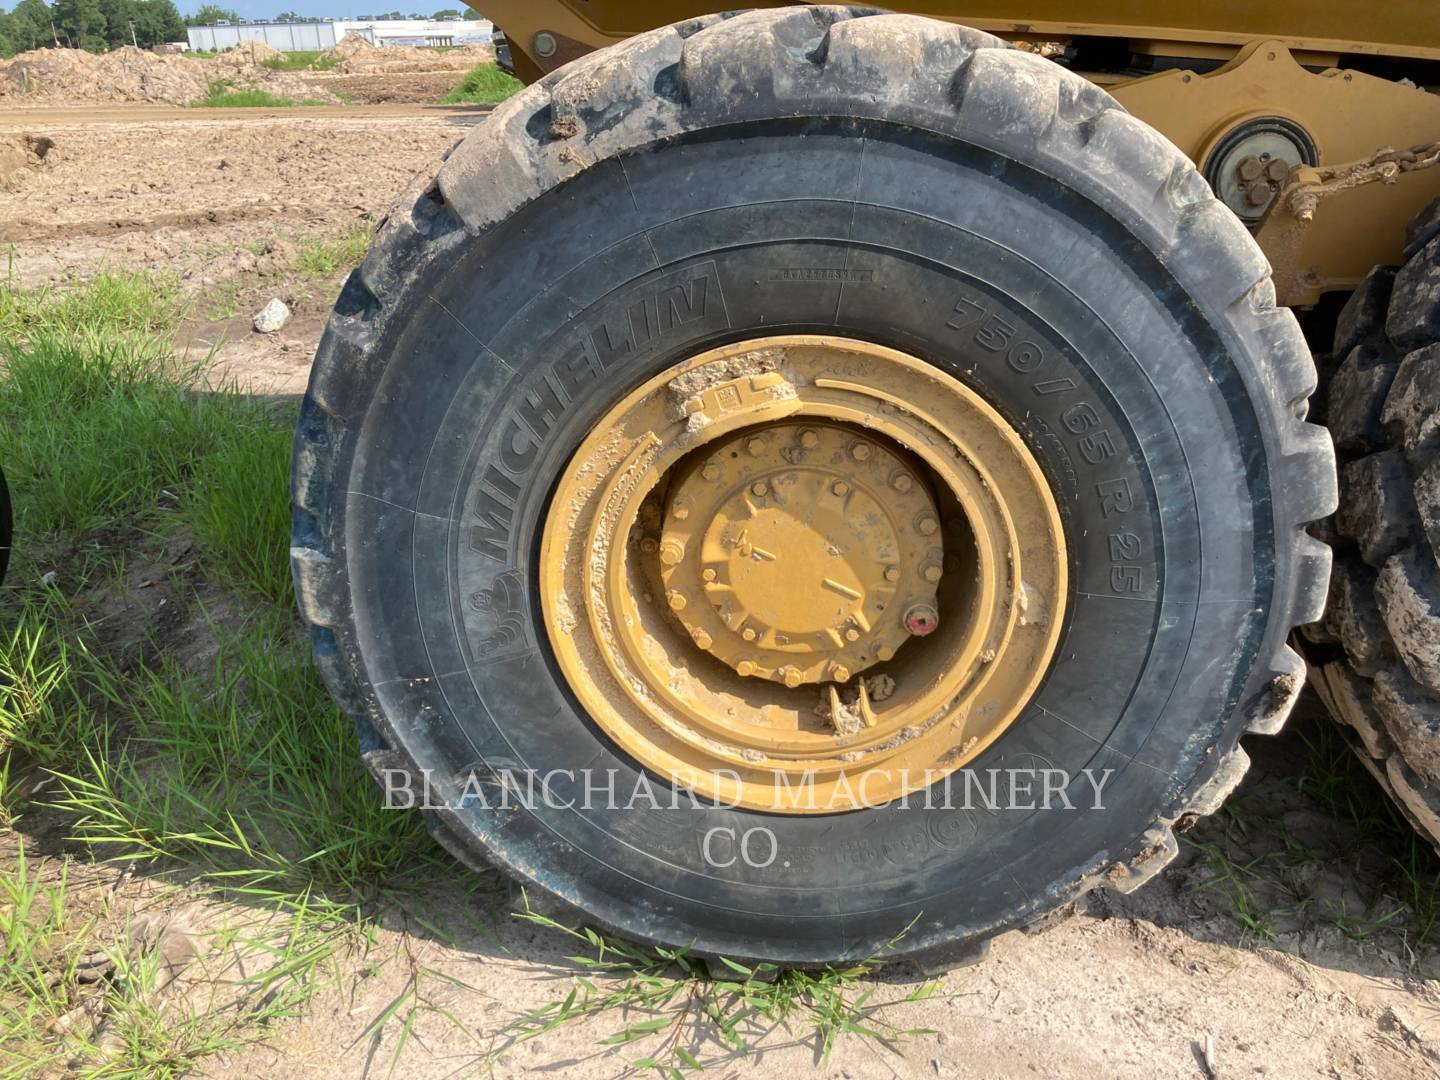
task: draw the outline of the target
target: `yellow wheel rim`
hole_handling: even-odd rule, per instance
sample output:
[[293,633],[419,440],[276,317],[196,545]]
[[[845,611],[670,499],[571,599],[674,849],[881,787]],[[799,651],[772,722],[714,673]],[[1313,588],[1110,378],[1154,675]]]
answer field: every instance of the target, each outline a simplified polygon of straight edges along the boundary
[[685,360],[645,383],[607,412],[567,465],[543,525],[539,584],[550,641],[569,686],[602,729],[641,764],[707,800],[780,813],[826,813],[882,804],[935,783],[983,751],[1018,717],[1048,669],[1064,614],[1066,555],[1058,509],[1043,473],[1016,431],[973,391],[933,366],[896,350],[848,339],[783,335],[737,343]]

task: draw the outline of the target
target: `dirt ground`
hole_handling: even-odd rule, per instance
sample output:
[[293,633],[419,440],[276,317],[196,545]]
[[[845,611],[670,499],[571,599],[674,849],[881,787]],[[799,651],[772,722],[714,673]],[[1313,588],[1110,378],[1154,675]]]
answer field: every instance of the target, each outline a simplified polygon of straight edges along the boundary
[[[895,1024],[934,1029],[896,1052],[870,1039],[843,1039],[825,1064],[805,1026],[754,1033],[757,1052],[743,1059],[712,1043],[691,1046],[711,1075],[746,1079],[814,1074],[830,1077],[1280,1077],[1407,1078],[1440,1074],[1440,964],[1410,956],[1385,915],[1397,905],[1378,888],[1381,870],[1354,833],[1297,790],[1306,726],[1322,722],[1302,714],[1289,735],[1249,744],[1256,765],[1225,813],[1196,828],[1169,872],[1133,896],[1093,895],[1080,915],[1040,934],[1002,936],[982,963],[946,974],[942,994],[894,1009]],[[382,213],[401,185],[484,117],[479,113],[397,106],[272,113],[121,109],[0,113],[0,140],[42,136],[53,144],[39,163],[27,160],[0,196],[0,241],[11,249],[11,282],[27,287],[64,282],[106,268],[142,268],[176,275],[197,297],[228,288],[234,314],[187,321],[176,345],[186,350],[216,350],[217,370],[260,393],[299,391],[341,275],[301,287],[269,273],[289,244],[336,235]],[[506,1026],[525,1011],[564,997],[576,974],[563,939],[507,917],[505,888],[492,882],[468,892],[449,879],[439,883],[428,922],[396,913],[303,1018],[276,1024],[268,1045],[209,1061],[203,1074],[229,1078],[387,1075],[401,1032],[399,1019],[376,1023],[424,970],[428,1008],[418,1013],[395,1072],[407,1076],[495,1075],[621,1076],[644,1048],[598,1045],[625,1022],[613,1016],[579,1023],[507,1049]],[[275,336],[251,333],[248,318],[277,291],[296,308],[296,320]],[[897,971],[877,981],[876,1000],[903,998],[920,976]],[[134,882],[115,886],[123,903],[146,903]]]

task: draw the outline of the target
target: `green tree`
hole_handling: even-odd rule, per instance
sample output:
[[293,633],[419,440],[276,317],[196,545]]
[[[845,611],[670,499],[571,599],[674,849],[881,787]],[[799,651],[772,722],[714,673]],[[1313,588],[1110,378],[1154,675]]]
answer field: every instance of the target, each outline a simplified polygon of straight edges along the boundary
[[133,0],[134,18],[138,43],[143,49],[169,42],[182,42],[186,40],[185,24],[171,0]]
[[467,6],[463,13],[463,19],[467,21],[477,21],[486,17],[483,14],[475,9]]
[[107,22],[98,0],[56,0],[53,10],[55,24],[61,36],[71,47],[99,51],[107,46]]
[[56,39],[52,29],[52,13],[45,0],[20,0],[9,16],[11,40],[16,51],[21,52],[53,45]]
[[97,6],[105,20],[106,26],[104,33],[106,46],[112,48],[127,44],[132,44],[131,24],[135,15],[135,6],[132,0],[96,0]]
[[275,17],[275,21],[284,23],[289,22],[294,22],[296,23],[304,21],[303,17],[292,11],[287,11],[279,14]]
[[225,9],[214,4],[207,3],[198,8],[195,13],[186,19],[187,25],[208,25],[223,21],[235,24],[239,19],[238,14],[231,10]]
[[430,18],[435,21],[441,21],[450,18],[456,18],[460,17],[462,13],[459,9],[447,8],[435,12]]

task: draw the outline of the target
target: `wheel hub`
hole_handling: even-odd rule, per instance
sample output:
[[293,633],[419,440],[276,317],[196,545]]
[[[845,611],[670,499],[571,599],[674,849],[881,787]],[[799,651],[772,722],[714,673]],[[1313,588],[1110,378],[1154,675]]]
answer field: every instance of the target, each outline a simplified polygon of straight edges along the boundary
[[982,753],[1020,714],[1046,671],[1064,616],[1067,560],[1058,509],[1043,473],[1017,432],[972,390],[931,364],[880,345],[803,334],[735,343],[683,360],[631,391],[601,416],[564,471],[545,520],[539,581],[551,646],[569,684],[601,729],[645,766],[706,797],[776,813],[824,813],[842,809],[858,783],[873,804],[928,785]]
[[909,636],[903,615],[918,606],[933,605],[943,560],[938,513],[927,486],[898,454],[873,439],[831,424],[784,423],[740,432],[691,465],[671,489],[658,553],[668,602],[695,643],[743,675],[776,680],[790,687],[823,681],[844,682],[879,661],[890,660]]

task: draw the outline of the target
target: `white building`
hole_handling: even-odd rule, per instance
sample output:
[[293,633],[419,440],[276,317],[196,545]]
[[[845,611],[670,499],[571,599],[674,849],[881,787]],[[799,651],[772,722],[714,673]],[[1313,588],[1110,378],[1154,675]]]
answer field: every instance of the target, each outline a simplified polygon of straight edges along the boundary
[[488,20],[422,20],[352,19],[297,22],[245,22],[188,27],[188,43],[191,50],[224,51],[244,41],[261,41],[281,51],[326,51],[332,48],[348,33],[355,33],[379,46],[396,45],[435,47],[490,43],[494,25]]

